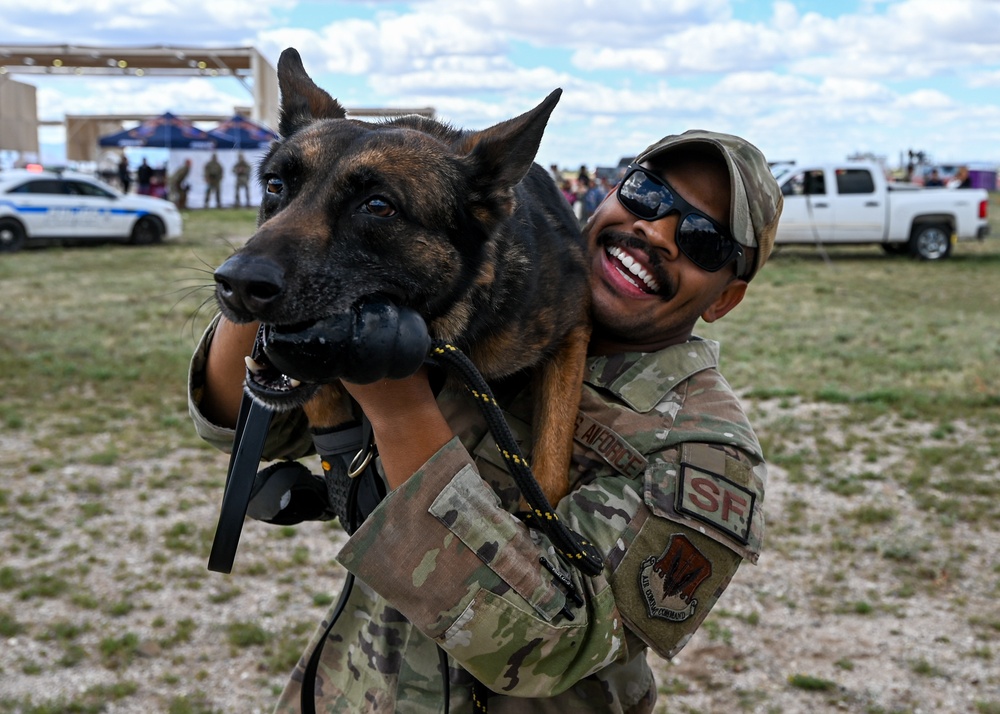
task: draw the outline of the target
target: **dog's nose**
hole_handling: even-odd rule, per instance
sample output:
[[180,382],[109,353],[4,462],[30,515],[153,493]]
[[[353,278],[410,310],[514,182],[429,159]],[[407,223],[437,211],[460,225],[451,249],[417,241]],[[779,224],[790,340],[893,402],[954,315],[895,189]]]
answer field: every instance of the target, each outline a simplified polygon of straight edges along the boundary
[[226,306],[237,312],[248,313],[254,317],[280,297],[285,288],[284,271],[280,266],[270,259],[256,256],[245,256],[237,254],[225,261],[214,273],[214,278],[217,284],[217,295]]

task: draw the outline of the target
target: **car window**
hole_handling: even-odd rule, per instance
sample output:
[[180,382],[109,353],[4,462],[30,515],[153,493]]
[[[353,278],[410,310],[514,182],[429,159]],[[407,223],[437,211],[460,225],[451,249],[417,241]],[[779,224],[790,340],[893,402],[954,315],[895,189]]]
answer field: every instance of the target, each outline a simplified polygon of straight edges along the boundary
[[87,182],[70,180],[65,182],[69,193],[73,194],[106,198],[113,198],[112,194],[98,186]]
[[802,172],[797,174],[788,180],[782,187],[782,192],[784,196],[801,195],[822,195],[826,193],[825,184],[825,178],[822,170],[811,170],[813,171]]
[[874,182],[870,172],[866,169],[836,169],[837,190],[839,194],[869,194],[875,192]]
[[64,185],[62,181],[58,179],[43,179],[30,180],[10,190],[9,193],[26,194],[52,194],[65,195]]

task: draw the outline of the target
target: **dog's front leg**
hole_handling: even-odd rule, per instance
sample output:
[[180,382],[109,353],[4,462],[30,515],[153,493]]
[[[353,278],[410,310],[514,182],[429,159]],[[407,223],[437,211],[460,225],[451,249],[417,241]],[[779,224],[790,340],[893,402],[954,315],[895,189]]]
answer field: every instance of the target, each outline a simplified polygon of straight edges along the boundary
[[576,421],[591,329],[589,323],[583,323],[572,329],[554,356],[542,364],[537,373],[533,414],[533,443],[531,463],[534,476],[551,505],[555,506],[569,491],[569,475]]

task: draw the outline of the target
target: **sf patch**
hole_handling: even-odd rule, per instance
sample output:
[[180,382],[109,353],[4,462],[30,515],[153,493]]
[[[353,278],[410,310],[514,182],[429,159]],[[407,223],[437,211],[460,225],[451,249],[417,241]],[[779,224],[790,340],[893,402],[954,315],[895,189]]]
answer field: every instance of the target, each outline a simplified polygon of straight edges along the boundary
[[697,589],[712,573],[712,562],[696,548],[691,541],[682,534],[672,534],[667,546],[659,556],[650,556],[642,562],[639,572],[639,587],[644,596],[647,610],[650,617],[660,618],[675,622],[681,622],[693,616],[698,605],[698,600],[695,596]]
[[725,533],[744,545],[749,543],[756,496],[754,492],[722,475],[688,463],[682,463],[677,486],[675,507],[677,511],[709,525]]

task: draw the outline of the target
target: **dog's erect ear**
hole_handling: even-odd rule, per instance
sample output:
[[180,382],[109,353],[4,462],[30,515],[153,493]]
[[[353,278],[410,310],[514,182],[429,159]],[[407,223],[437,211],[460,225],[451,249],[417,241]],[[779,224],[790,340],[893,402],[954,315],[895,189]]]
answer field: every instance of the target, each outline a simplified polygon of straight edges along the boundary
[[346,112],[340,104],[325,91],[317,86],[307,74],[299,54],[294,48],[287,48],[280,55],[277,67],[277,75],[281,98],[279,128],[280,136],[287,137],[317,119],[334,118],[346,118]]
[[562,89],[556,89],[534,109],[482,131],[472,133],[464,139],[462,147],[468,161],[472,162],[474,175],[490,182],[493,190],[505,191],[511,189],[524,178],[534,160],[547,122],[562,93]]

